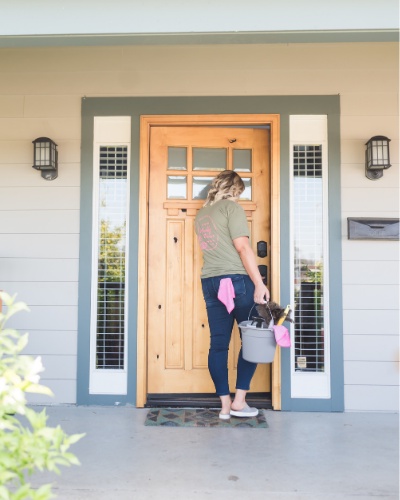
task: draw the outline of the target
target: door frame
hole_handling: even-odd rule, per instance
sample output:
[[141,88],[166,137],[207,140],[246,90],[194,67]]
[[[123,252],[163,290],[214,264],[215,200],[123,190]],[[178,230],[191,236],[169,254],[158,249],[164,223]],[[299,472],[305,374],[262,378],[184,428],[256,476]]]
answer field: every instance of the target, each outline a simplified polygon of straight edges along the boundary
[[[150,140],[151,126],[257,126],[266,125],[270,127],[271,184],[271,288],[278,303],[280,299],[280,155],[280,114],[210,114],[208,115],[141,115],[140,120],[139,192],[139,239],[140,243],[138,253],[138,302],[137,325],[137,388],[136,407],[144,407],[147,395],[147,307],[148,223],[149,183],[150,163]],[[274,410],[281,410],[281,352],[278,346],[272,368],[272,406]]]

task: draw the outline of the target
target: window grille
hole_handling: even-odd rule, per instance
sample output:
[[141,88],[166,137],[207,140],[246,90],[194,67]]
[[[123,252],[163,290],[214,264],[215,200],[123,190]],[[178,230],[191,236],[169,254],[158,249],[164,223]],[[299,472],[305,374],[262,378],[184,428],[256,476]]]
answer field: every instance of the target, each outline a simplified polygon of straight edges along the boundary
[[293,145],[293,178],[294,224],[294,296],[295,305],[294,316],[294,340],[295,370],[309,372],[325,372],[324,317],[323,307],[324,291],[323,218],[322,145]]
[[100,146],[98,214],[98,255],[97,278],[96,359],[96,369],[124,369],[125,339],[125,295],[126,231],[127,180],[128,150],[127,146]]

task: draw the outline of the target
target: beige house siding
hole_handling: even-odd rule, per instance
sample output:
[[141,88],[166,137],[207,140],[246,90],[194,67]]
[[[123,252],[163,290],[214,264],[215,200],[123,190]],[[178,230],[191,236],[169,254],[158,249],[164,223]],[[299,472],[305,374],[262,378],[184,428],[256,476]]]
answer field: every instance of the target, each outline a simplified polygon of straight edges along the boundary
[[[398,356],[399,283],[398,242],[348,241],[346,223],[347,216],[375,216],[398,217],[399,172],[398,109],[398,45],[393,43],[311,44],[151,46],[14,49],[0,49],[0,287],[28,303],[32,313],[19,315],[14,322],[17,327],[30,332],[29,353],[42,354],[46,369],[42,380],[55,391],[54,403],[74,403],[76,399],[76,349],[77,331],[81,97],[86,96],[290,95],[314,95],[341,94],[341,128],[342,188],[345,405],[346,410],[395,411],[398,407],[398,374],[396,360]],[[371,136],[383,134],[391,138],[391,157],[393,166],[380,181],[368,181],[364,175],[364,144]],[[59,178],[52,182],[44,181],[32,167],[32,140],[40,136],[50,136],[59,146]]]

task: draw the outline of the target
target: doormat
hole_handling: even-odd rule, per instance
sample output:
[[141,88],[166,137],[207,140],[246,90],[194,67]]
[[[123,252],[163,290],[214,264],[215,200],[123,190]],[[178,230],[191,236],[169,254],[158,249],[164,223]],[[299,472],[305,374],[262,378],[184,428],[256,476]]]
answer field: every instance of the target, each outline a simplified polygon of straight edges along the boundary
[[219,410],[203,409],[167,409],[153,409],[148,412],[145,422],[146,426],[186,427],[223,427],[254,428],[267,428],[268,426],[263,411],[260,410],[257,417],[232,417],[228,420],[221,420],[219,417]]

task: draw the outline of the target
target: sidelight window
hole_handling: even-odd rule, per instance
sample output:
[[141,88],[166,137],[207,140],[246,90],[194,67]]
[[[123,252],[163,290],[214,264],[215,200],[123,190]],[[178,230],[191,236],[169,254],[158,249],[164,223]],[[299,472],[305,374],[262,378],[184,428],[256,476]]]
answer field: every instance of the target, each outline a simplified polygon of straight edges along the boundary
[[292,232],[291,244],[292,262],[292,297],[294,325],[292,329],[293,346],[291,350],[292,360],[292,397],[302,397],[325,398],[330,397],[330,383],[328,303],[328,262],[327,227],[328,223],[327,202],[327,160],[326,117],[291,117],[291,198],[292,214],[291,218]]
[[130,119],[126,117],[100,117],[95,119],[93,182],[93,243],[91,335],[91,357],[90,390],[91,394],[126,394],[127,352],[127,289],[126,285],[128,245],[129,179]]
[[98,219],[97,300],[96,369],[124,369],[125,340],[125,274],[126,252],[126,208],[127,186],[127,146],[100,146],[99,198]]

